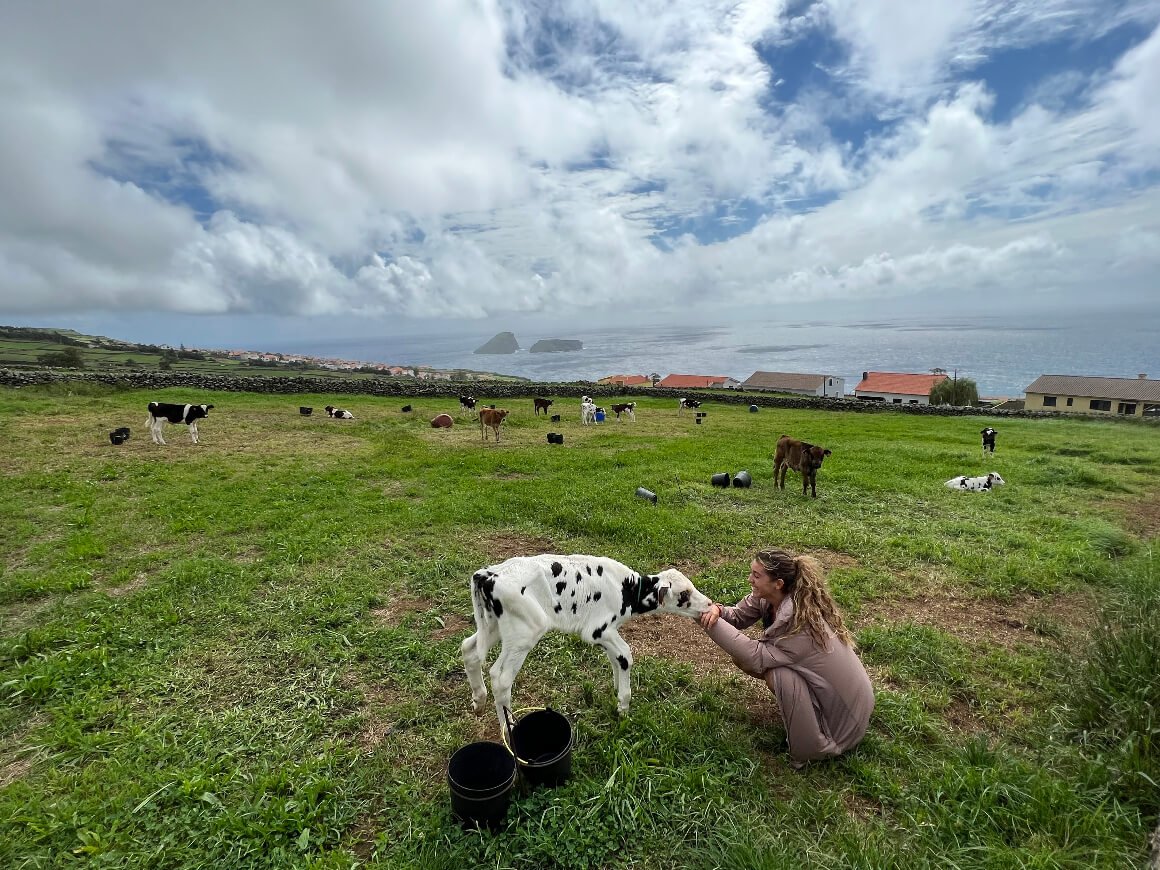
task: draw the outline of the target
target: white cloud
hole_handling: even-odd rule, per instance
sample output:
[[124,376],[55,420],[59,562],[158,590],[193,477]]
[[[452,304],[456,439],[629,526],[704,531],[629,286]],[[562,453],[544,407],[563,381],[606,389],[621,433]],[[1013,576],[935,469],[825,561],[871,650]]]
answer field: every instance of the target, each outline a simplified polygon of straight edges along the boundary
[[[934,293],[950,285],[1079,292],[1114,267],[1129,292],[1146,293],[1160,215],[1143,174],[1156,167],[1160,130],[1150,99],[1160,88],[1160,30],[1125,54],[1102,81],[1069,70],[1050,72],[1008,121],[990,116],[996,93],[969,78],[986,53],[1063,35],[1079,44],[1118,22],[1155,22],[1155,6],[1120,1],[1097,16],[1093,0],[943,4],[833,0],[787,15],[784,4],[691,0],[629,4],[605,0],[559,0],[548,23],[539,4],[450,0],[421,4],[335,2],[319,8],[257,2],[71,4],[0,1],[0,162],[0,313],[136,310],[316,316],[480,317],[506,311],[558,313],[602,305],[680,312],[710,294],[725,303]],[[779,71],[758,48],[785,45],[822,28],[849,52],[835,90],[806,92],[790,105],[777,102]],[[827,124],[854,108],[891,121],[863,142],[839,143]],[[660,227],[697,226],[701,234],[653,244]]]

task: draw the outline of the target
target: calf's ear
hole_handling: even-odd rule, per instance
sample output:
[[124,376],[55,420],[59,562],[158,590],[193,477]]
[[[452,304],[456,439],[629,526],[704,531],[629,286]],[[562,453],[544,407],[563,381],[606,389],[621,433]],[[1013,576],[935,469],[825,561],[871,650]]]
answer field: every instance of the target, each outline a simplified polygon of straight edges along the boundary
[[663,605],[668,594],[671,590],[671,583],[667,583],[658,584],[657,591],[657,597],[658,605]]
[[825,449],[823,453],[824,456],[828,456],[832,455],[832,454],[831,450],[827,449]]

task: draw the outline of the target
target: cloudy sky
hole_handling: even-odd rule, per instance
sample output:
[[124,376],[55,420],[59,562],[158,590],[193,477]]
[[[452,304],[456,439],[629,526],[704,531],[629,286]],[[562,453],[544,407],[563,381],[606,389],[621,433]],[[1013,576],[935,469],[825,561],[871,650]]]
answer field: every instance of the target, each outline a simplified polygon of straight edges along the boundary
[[678,319],[714,311],[923,310],[975,306],[1153,305],[1160,249],[1160,0],[635,0],[331,0],[325,3],[0,0],[0,322],[66,326],[107,325],[109,334],[183,328],[208,347],[207,331],[229,341],[339,329],[388,331],[489,318],[564,322],[608,316]]

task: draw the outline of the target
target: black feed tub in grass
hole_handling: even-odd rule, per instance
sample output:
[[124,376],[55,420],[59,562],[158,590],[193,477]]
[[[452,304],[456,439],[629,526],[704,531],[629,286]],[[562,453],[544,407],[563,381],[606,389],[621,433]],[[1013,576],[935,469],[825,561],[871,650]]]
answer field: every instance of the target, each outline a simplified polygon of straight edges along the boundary
[[306,406],[300,406],[299,409],[300,414],[304,416],[310,416],[314,408]]
[[480,741],[463,746],[450,757],[447,774],[452,808],[455,815],[467,824],[482,825],[493,829],[503,825],[516,775],[516,761],[503,743]]
[[521,717],[510,731],[510,745],[523,780],[530,785],[542,784],[552,786],[563,784],[571,775],[571,757],[574,740],[573,730],[567,718],[559,712],[547,708],[532,711]]

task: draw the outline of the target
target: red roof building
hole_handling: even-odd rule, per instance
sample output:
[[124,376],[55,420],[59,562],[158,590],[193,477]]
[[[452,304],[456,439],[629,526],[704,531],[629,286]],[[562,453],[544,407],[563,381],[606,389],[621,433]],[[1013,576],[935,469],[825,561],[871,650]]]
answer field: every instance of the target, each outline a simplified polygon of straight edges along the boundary
[[922,374],[879,372],[863,372],[863,377],[854,392],[856,398],[873,401],[881,401],[894,404],[929,404],[930,391],[938,384],[948,378],[945,374]]
[[658,382],[655,386],[664,388],[679,389],[710,388],[735,388],[740,385],[737,380],[727,376],[717,376],[670,374]]

